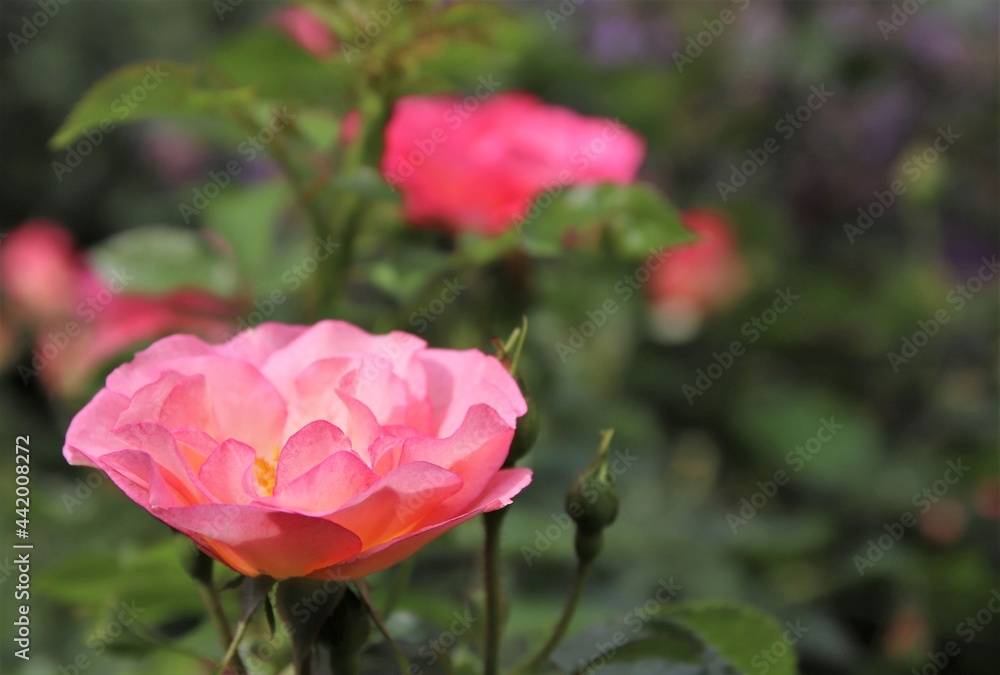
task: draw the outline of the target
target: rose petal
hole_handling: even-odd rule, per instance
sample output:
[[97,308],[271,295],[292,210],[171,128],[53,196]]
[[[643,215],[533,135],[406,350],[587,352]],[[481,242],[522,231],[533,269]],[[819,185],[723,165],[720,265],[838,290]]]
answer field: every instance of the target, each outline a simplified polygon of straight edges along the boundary
[[228,439],[217,447],[204,462],[199,471],[198,477],[204,487],[219,504],[247,504],[258,495],[246,484],[252,479],[252,472],[257,456],[254,448],[233,439]]
[[361,549],[361,539],[342,526],[324,519],[276,511],[254,505],[209,504],[174,508],[153,507],[150,512],[167,524],[192,536],[201,538],[213,548],[221,559],[238,572],[249,576],[268,575],[279,579],[306,576],[317,569],[329,566],[356,555]]
[[531,471],[523,468],[502,470],[493,477],[487,487],[466,512],[442,522],[427,526],[383,544],[366,550],[356,557],[313,572],[310,577],[343,580],[360,578],[387,568],[410,556],[434,539],[483,512],[495,510],[510,504],[514,496],[531,482]]
[[281,450],[276,469],[275,493],[279,491],[291,482],[311,469],[333,454],[340,452],[352,452],[352,445],[341,429],[324,420],[318,420],[307,425],[290,437]]
[[368,489],[360,493],[327,518],[333,522],[337,522],[360,536],[366,549],[403,534],[432,511],[443,501],[460,490],[463,484],[462,478],[451,471],[423,462],[415,462],[397,468]]
[[117,419],[130,402],[127,397],[103,388],[72,420],[67,431],[66,440],[63,450],[64,456],[70,464],[97,467],[97,460],[104,454],[124,449],[127,447],[120,439],[114,438],[109,431],[117,426]]
[[379,477],[353,451],[339,451],[331,455],[287,484],[276,487],[273,498],[260,502],[274,508],[293,511],[303,514],[321,516],[331,514],[346,502],[367,490],[379,481]]

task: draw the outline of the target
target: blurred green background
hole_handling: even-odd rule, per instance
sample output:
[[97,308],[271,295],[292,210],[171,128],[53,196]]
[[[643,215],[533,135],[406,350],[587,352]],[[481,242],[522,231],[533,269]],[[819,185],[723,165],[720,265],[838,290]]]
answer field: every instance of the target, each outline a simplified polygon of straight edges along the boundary
[[[642,297],[631,299],[583,348],[563,361],[555,348],[614,292],[614,283],[635,266],[577,257],[534,265],[528,285],[485,309],[474,289],[422,335],[436,345],[489,348],[464,322],[485,311],[497,335],[506,335],[530,302],[525,372],[544,416],[544,431],[530,459],[537,478],[511,509],[505,534],[512,654],[556,618],[573,562],[571,536],[559,536],[529,565],[524,553],[561,511],[565,485],[594,453],[598,428],[616,427],[613,449],[637,457],[619,476],[622,507],[573,625],[628,626],[628,613],[654,597],[661,581],[678,585],[680,598],[740,598],[800,627],[793,637],[802,673],[987,673],[1000,661],[1000,616],[988,608],[1000,585],[996,278],[960,303],[956,294],[998,251],[998,5],[994,2],[733,1],[683,2],[507,2],[514,19],[500,34],[501,48],[449,52],[431,67],[446,89],[472,90],[478,74],[494,73],[506,89],[523,89],[586,114],[617,117],[648,141],[642,176],[681,208],[708,207],[729,214],[750,270],[751,289],[737,304],[710,319],[694,339],[682,345],[657,342]],[[114,130],[77,171],[57,181],[46,144],[81,94],[111,69],[148,57],[194,60],[226,35],[263,21],[275,4],[244,0],[220,19],[212,3],[182,0],[72,0],[25,45],[0,48],[0,225],[6,230],[33,216],[63,221],[87,247],[141,224],[185,225],[176,205],[232,156],[232,147],[201,140],[197,126],[147,121]],[[194,672],[195,662],[180,654],[148,655],[149,641],[182,634],[182,650],[211,655],[215,645],[166,529],[99,476],[64,464],[61,439],[73,410],[8,372],[0,389],[4,433],[2,561],[11,559],[14,437],[32,435],[32,661],[20,663],[11,645],[13,577],[3,570],[3,672],[51,674],[83,653],[95,673]],[[471,523],[431,545],[418,557],[411,588],[394,620],[404,633],[419,613],[447,627],[452,613],[478,601],[480,528]],[[734,194],[720,194],[718,184],[771,137],[779,146]],[[141,637],[104,638],[121,602],[143,607]],[[906,363],[889,360],[942,308],[951,317]],[[860,233],[849,228],[898,179],[907,191]],[[0,33],[18,32],[37,3],[3,0]],[[780,122],[806,102],[814,87],[833,94],[796,129]],[[785,290],[800,297],[764,331],[749,329]],[[585,632],[556,654],[569,664],[600,640]],[[373,329],[408,328],[376,307],[356,317]],[[958,136],[934,161],[919,160],[942,128]],[[919,514],[918,523],[872,554],[906,512]],[[486,271],[476,287],[504,291],[503,270]],[[951,640],[961,647],[942,670],[930,658]],[[239,194],[260,194],[252,180],[268,180],[269,167],[256,167]],[[949,460],[970,467],[954,485],[943,484]],[[374,578],[375,592],[385,593],[391,574]],[[736,340],[746,349],[737,357],[724,356]],[[766,644],[755,672],[767,673]],[[781,470],[788,483],[770,485]]]

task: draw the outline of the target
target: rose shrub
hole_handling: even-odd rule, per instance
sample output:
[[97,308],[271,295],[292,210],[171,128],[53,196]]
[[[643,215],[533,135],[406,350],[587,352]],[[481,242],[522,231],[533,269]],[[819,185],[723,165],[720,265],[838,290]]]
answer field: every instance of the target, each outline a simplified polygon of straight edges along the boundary
[[310,327],[266,323],[217,346],[179,334],[159,341],[110,374],[105,388],[72,420],[63,453],[70,463],[101,468],[132,499],[164,522],[189,536],[203,551],[237,571],[250,576],[357,578],[395,564],[444,532],[481,513],[503,507],[532,480],[529,469],[502,469],[518,418],[528,409],[517,385],[498,360],[475,350],[428,349],[421,339],[399,331],[377,337],[345,322],[325,321]]

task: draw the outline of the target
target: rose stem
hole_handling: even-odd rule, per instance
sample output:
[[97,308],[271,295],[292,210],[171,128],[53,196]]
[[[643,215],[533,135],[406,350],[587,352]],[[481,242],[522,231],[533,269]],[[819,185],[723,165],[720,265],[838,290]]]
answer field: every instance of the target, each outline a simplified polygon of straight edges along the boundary
[[240,661],[237,651],[239,644],[243,637],[249,624],[250,616],[240,620],[237,624],[235,633],[222,660],[214,671],[215,675],[222,675],[232,661],[238,673],[243,673],[247,672],[245,668]]
[[500,581],[500,532],[506,508],[484,514],[485,538],[484,565],[484,580],[486,600],[486,620],[484,644],[484,675],[497,675],[499,671],[499,655],[501,636],[500,597],[501,592]]
[[[220,643],[224,649],[229,647],[233,640],[232,630],[215,588],[210,580],[206,582],[198,581],[197,585],[199,593],[220,636]],[[238,672],[247,672],[237,654],[235,662]]]
[[514,672],[519,673],[532,673],[546,662],[549,656],[561,641],[570,623],[581,595],[587,577],[591,567],[591,562],[578,562],[571,592],[564,607],[563,612],[550,637],[536,655],[522,666],[518,667]]

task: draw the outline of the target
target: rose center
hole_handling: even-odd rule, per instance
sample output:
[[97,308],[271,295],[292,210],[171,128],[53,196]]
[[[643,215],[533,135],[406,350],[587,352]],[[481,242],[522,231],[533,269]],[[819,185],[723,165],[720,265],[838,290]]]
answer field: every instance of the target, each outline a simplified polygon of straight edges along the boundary
[[255,478],[260,489],[265,496],[273,496],[276,474],[276,466],[280,452],[280,446],[275,446],[273,456],[270,460],[264,457],[259,456],[255,459],[253,469]]

